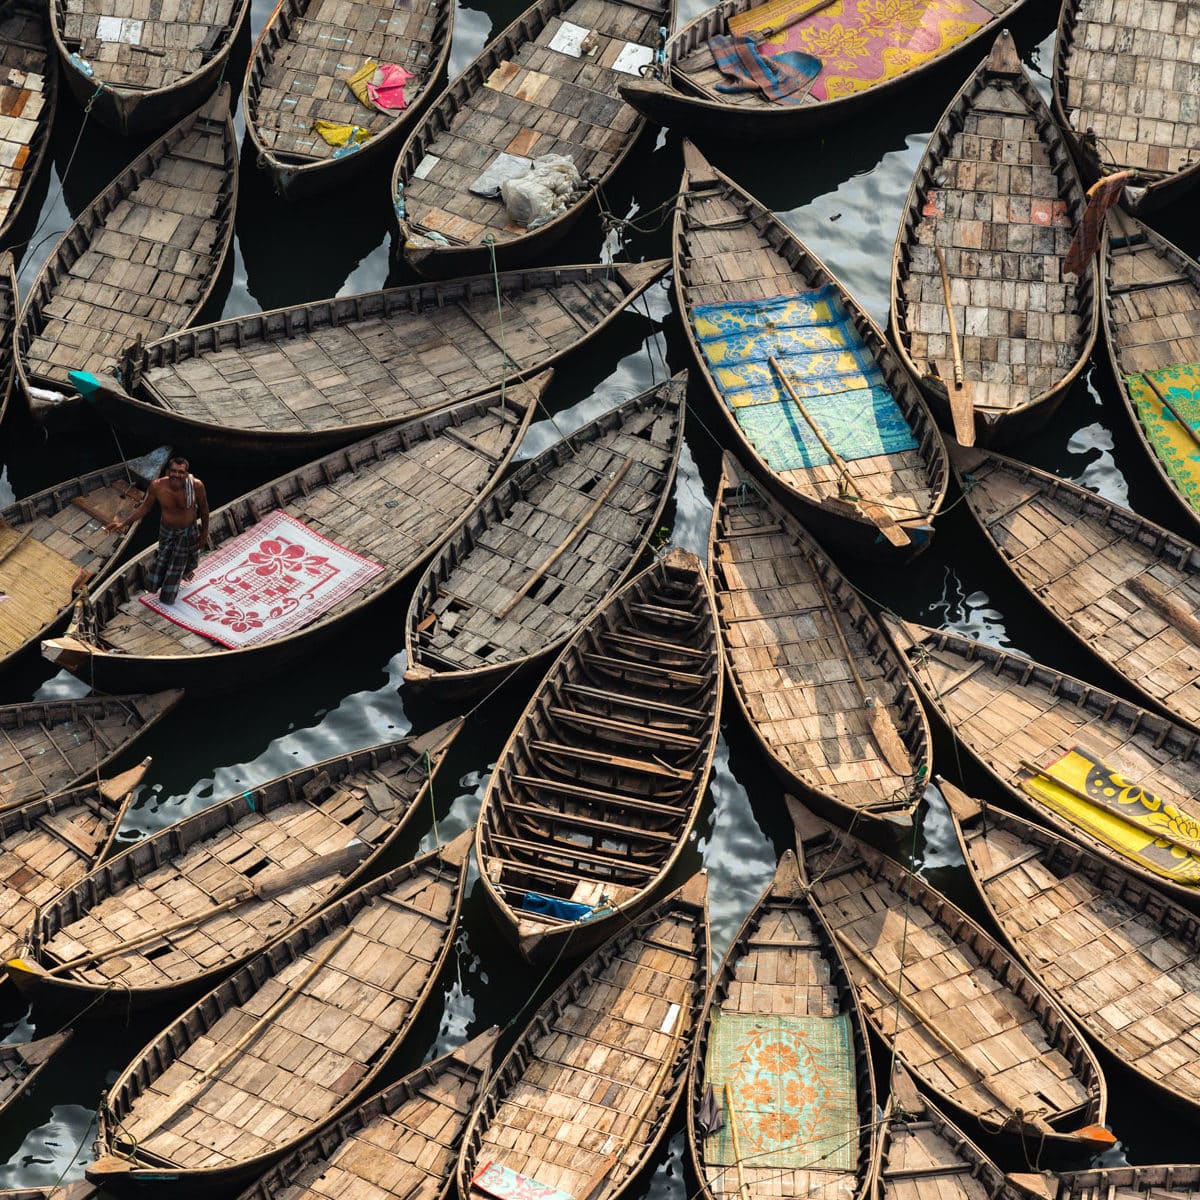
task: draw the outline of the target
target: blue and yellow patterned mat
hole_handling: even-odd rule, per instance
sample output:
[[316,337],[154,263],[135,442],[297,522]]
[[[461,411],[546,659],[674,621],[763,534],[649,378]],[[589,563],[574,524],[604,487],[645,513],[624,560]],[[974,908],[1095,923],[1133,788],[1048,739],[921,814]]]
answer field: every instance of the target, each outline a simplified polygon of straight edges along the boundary
[[1200,431],[1200,363],[1176,365],[1138,375],[1126,375],[1125,382],[1151,446],[1175,484],[1193,508],[1200,509],[1200,446],[1184,429],[1156,393],[1155,388],[1167,398],[1192,429]]

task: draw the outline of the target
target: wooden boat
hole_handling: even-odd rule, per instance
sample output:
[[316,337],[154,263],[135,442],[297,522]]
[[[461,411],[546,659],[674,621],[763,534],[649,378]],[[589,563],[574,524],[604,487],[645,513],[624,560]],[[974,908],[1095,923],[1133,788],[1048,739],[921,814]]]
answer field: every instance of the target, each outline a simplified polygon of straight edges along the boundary
[[1200,33],[1189,5],[1179,6],[1167,0],[1149,0],[1137,7],[1095,5],[1077,0],[1063,0],[1054,51],[1051,91],[1055,114],[1089,183],[1101,176],[1128,169],[1133,174],[1125,188],[1126,203],[1137,212],[1151,212],[1180,197],[1200,180],[1200,156],[1197,151],[1200,116],[1196,111],[1194,67],[1200,48]]
[[0,668],[9,665],[36,647],[44,638],[61,631],[80,592],[106,578],[130,543],[134,532],[108,534],[104,528],[111,519],[128,515],[140,504],[150,483],[160,475],[169,451],[164,449],[70,479],[0,509],[0,593],[9,599],[0,606]]
[[906,659],[922,698],[974,760],[1005,789],[1011,798],[1068,837],[1183,902],[1195,903],[1200,885],[1200,851],[1194,832],[1200,825],[1200,733],[1149,712],[1093,686],[1028,659],[967,638],[895,620],[884,613],[882,624]]
[[828,924],[867,1022],[903,1066],[943,1106],[970,1119],[991,1134],[1006,1134],[1034,1147],[1096,1152],[1112,1145],[1115,1137],[1102,1127],[1108,1104],[1104,1075],[1085,1041],[1047,989],[969,916],[914,873],[848,833],[840,832],[802,809],[789,797],[812,899]]
[[419,1196],[426,1200],[443,1200],[450,1187],[459,1144],[468,1118],[486,1081],[500,1030],[494,1026],[448,1054],[430,1062],[360,1104],[304,1142],[237,1198],[248,1200],[328,1200],[325,1189],[332,1178],[350,1189],[379,1187],[384,1177],[391,1196]]
[[1079,486],[1009,458],[951,444],[949,457],[962,483],[967,505],[1005,564],[1070,637],[1123,678],[1142,704],[1200,730],[1200,623],[1194,615],[1200,608],[1200,550],[1163,528]]
[[691,349],[746,463],[819,537],[857,554],[920,550],[933,536],[932,522],[944,499],[948,473],[944,448],[921,394],[876,326],[830,271],[771,213],[705,161],[692,144],[684,142],[684,174],[674,220],[675,287]]
[[98,1193],[94,1185],[85,1180],[79,1180],[71,1183],[49,1187],[41,1187],[10,1189],[0,1189],[0,1200],[97,1200]]
[[328,1121],[340,1116],[371,1087],[433,993],[452,945],[464,891],[472,835],[466,831],[454,841],[352,891],[299,925],[182,1013],[132,1059],[109,1088],[98,1126],[98,1159],[86,1169],[89,1179],[114,1192],[134,1195],[169,1176],[171,1190],[207,1191],[228,1197],[234,1187],[249,1182]]
[[172,128],[123,170],[78,216],[51,253],[24,298],[16,334],[17,372],[37,417],[58,404],[29,395],[29,387],[70,395],[78,390],[68,372],[85,372],[102,380],[110,376],[122,352],[138,335],[148,341],[191,323],[210,294],[231,242],[237,186],[237,148],[230,111],[229,88],[223,84],[212,99]]
[[225,76],[230,51],[250,11],[250,0],[218,0],[201,8],[171,9],[145,2],[124,5],[110,0],[51,0],[50,11],[54,40],[69,88],[81,105],[86,105],[94,117],[125,136],[144,136],[172,125],[204,102]]
[[144,838],[43,905],[30,934],[28,952],[6,964],[9,976],[32,1001],[82,1009],[92,1003],[138,1009],[199,994],[367,875],[425,799],[432,777],[462,722],[457,719],[426,733],[319,762],[227,799]]
[[640,1172],[666,1134],[670,1118],[684,1088],[690,1051],[709,978],[710,949],[705,875],[702,871],[653,909],[632,920],[578,966],[539,1009],[496,1070],[470,1116],[457,1163],[457,1188],[461,1200],[486,1193],[489,1179],[520,1177],[589,1200],[613,1200]]
[[32,1084],[35,1078],[71,1038],[71,1030],[24,1043],[0,1043],[0,1114]]
[[[401,424],[282,476],[214,511],[208,530],[215,555],[201,559],[194,591],[182,590],[173,608],[196,627],[213,630],[211,639],[139,601],[158,549],[149,547],[91,595],[91,605],[76,616],[65,637],[43,642],[43,655],[110,692],[140,689],[142,680],[172,681],[203,690],[227,688],[231,672],[270,671],[336,636],[352,617],[390,592],[424,561],[452,524],[493,486],[517,447],[549,378],[549,371],[531,381]],[[281,541],[247,539],[221,557],[221,547],[278,512],[301,523],[311,532],[383,568],[352,591],[340,583],[324,556],[311,554],[312,542],[291,541],[303,558],[287,557]],[[336,589],[327,608],[305,623],[268,632],[258,642],[229,646],[214,640],[290,614],[310,585],[308,566]],[[233,599],[215,603],[216,584],[204,591],[210,580],[225,578]]]
[[[564,237],[622,162],[644,124],[640,116],[617,96],[617,83],[649,66],[674,18],[675,0],[537,0],[501,32],[431,105],[402,146],[392,176],[392,196],[405,259],[422,274],[445,276],[483,273],[528,260]],[[518,174],[547,153],[568,158],[581,178],[576,190],[561,198],[566,206],[532,228],[516,223],[498,192],[500,179]]]
[[1200,1188],[1200,1165],[1164,1164],[1163,1165],[1102,1167],[1064,1172],[1053,1175],[1013,1174],[1008,1177],[1030,1200],[1155,1200],[1193,1200]]
[[1093,269],[1078,277],[1063,270],[1064,260],[1088,202],[1062,133],[1023,68],[1009,32],[1002,31],[989,55],[955,96],[932,135],[910,187],[892,258],[890,333],[907,368],[916,376],[937,418],[963,445],[1011,443],[1037,429],[1050,417],[1091,356],[1098,328],[1098,289]]
[[[1200,371],[1200,264],[1146,225],[1112,209],[1101,249],[1101,308],[1109,360],[1126,409],[1151,471],[1162,479],[1194,541],[1200,541],[1200,478],[1191,477],[1188,468],[1200,445],[1190,430],[1197,424],[1196,396]],[[1184,414],[1180,422],[1174,412]]]
[[[804,885],[794,853],[786,851],[770,883],[735,936],[717,972],[700,1019],[689,1068],[686,1121],[690,1153],[703,1200],[767,1194],[782,1200],[861,1200],[874,1194],[877,1129],[874,1086],[866,1031],[856,997],[832,942],[831,934]],[[780,1047],[783,1066],[759,1066],[764,1044]],[[714,1133],[708,1116],[714,1101],[725,1127]],[[752,1101],[745,1095],[748,1088],[770,1089]]]
[[[399,139],[433,91],[445,70],[450,50],[455,5],[447,0],[419,0],[399,9],[390,4],[367,3],[341,8],[303,0],[288,0],[275,8],[260,32],[247,68],[243,90],[247,133],[259,167],[269,173],[276,191],[291,198],[309,196],[346,182],[347,177],[395,157]],[[383,110],[360,100],[348,81],[369,64],[386,64],[402,67],[410,76],[404,86],[404,107]],[[313,130],[317,120],[358,128],[365,138],[335,147]]]
[[19,305],[16,272],[11,252],[0,252],[0,423],[5,417],[15,375],[15,359],[12,349],[13,336]]
[[492,275],[349,296],[231,319],[185,330],[150,344],[126,349],[120,371],[126,390],[105,388],[96,393],[96,405],[116,423],[149,437],[229,456],[328,452],[393,424],[492,391],[505,377],[509,383],[545,369],[604,328],[664,273],[669,262],[539,269],[500,275],[503,306],[496,302],[496,280]]
[[[967,865],[990,915],[1020,959],[1094,1040],[1116,1072],[1132,1071],[1173,1105],[1186,1104],[1194,1117],[1200,1102],[1200,1056],[1193,1045],[1195,964],[1200,947],[1200,920],[1112,860],[942,783]],[[1185,1176],[1194,1188],[1196,1175]]]
[[708,564],[730,687],[754,736],[785,786],[802,792],[822,812],[841,823],[885,822],[907,827],[929,781],[932,754],[926,717],[904,666],[851,585],[798,522],[745,476],[734,458],[726,452],[710,530]]
[[676,548],[631,580],[573,636],[522,713],[490,779],[476,825],[476,853],[485,895],[503,930],[529,962],[585,953],[647,906],[677,861],[700,809],[715,751],[722,688],[721,663],[711,595],[699,558]]
[[[853,119],[861,110],[899,97],[952,56],[958,57],[986,42],[1021,8],[1025,0],[987,0],[956,16],[957,29],[932,33],[931,50],[912,53],[908,46],[913,33],[901,9],[882,18],[892,22],[893,62],[886,77],[871,78],[851,67],[849,54],[836,63],[842,75],[823,69],[810,91],[802,88],[782,102],[768,99],[759,91],[721,92],[721,84],[730,82],[715,65],[710,44],[713,37],[752,33],[766,38],[766,46],[781,49],[808,46],[819,58],[827,24],[835,22],[855,44],[866,48],[870,34],[879,34],[877,8],[838,0],[832,5],[809,3],[763,3],[759,0],[724,0],[683,26],[669,41],[666,52],[669,71],[665,81],[650,76],[621,82],[622,98],[657,124],[694,135],[761,141],[784,140]],[[880,59],[868,51],[863,61],[875,70]],[[865,40],[861,35],[869,23],[875,25]],[[805,10],[815,19],[802,27]]]
[[579,429],[523,465],[465,517],[445,541],[415,587],[406,618],[407,684],[447,697],[474,694],[557,653],[585,619],[623,583],[656,532],[672,487],[682,443],[686,372],[641,393]]
[[0,182],[0,248],[6,244],[47,152],[57,101],[58,61],[51,47],[44,6],[29,0],[1,0],[0,5],[0,73],[5,79],[0,126],[0,163],[4,163],[4,174]]

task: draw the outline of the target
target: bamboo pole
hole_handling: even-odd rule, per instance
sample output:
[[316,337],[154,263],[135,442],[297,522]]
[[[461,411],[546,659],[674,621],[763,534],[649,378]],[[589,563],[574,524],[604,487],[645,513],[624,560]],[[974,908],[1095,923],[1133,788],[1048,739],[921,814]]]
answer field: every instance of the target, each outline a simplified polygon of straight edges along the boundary
[[739,1190],[742,1200],[751,1200],[750,1191],[745,1175],[736,1116],[733,1103],[732,1087],[727,1078],[724,1083],[724,1094],[727,1116],[729,1121],[734,1160],[739,1186]]
[[1142,372],[1140,377],[1153,391],[1162,404],[1175,418],[1194,444],[1200,447],[1200,433],[1183,417],[1179,411],[1158,386],[1148,373]]
[[973,446],[975,442],[975,420],[972,391],[966,384],[959,335],[953,309],[950,281],[944,255],[940,246],[935,244],[934,249],[938,263],[943,289],[944,305],[947,316],[953,361],[953,381],[945,380],[957,442],[965,446]]

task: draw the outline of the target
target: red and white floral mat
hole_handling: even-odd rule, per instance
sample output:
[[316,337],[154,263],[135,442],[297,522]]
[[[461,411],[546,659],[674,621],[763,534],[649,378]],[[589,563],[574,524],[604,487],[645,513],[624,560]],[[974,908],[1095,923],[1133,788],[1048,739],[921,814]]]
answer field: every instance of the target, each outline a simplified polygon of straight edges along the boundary
[[184,583],[174,605],[164,605],[154,592],[140,596],[141,602],[175,623],[232,649],[274,641],[313,622],[341,600],[360,588],[385,568],[332,542],[279,509],[208,555],[202,556],[193,580]]

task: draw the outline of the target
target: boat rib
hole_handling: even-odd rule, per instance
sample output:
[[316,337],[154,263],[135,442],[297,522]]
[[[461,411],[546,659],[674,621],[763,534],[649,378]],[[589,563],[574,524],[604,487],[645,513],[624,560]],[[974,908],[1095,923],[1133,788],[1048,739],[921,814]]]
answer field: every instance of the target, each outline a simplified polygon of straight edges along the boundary
[[37,1076],[71,1038],[71,1030],[24,1043],[0,1043],[0,1114],[33,1083]]
[[9,251],[0,252],[0,423],[4,419],[15,379],[15,357],[13,353],[14,330],[18,314],[19,303],[14,259]]
[[41,907],[24,956],[8,963],[8,975],[30,999],[81,1009],[92,1003],[141,1008],[199,993],[367,875],[424,801],[434,772],[462,722],[455,720],[426,733],[316,763],[211,806],[139,841]]
[[734,458],[726,452],[710,530],[708,562],[729,682],[752,732],[784,786],[798,790],[840,823],[877,819],[908,826],[928,784],[932,753],[926,716],[903,665],[851,585],[800,524],[745,476]]
[[492,774],[476,826],[476,851],[486,896],[504,930],[528,961],[582,954],[645,908],[680,856],[704,796],[716,743],[722,686],[720,653],[711,596],[700,559],[676,548],[631,580],[571,639],[526,707]]
[[445,541],[415,587],[406,619],[407,683],[448,697],[475,693],[559,651],[581,623],[621,585],[656,532],[674,480],[683,433],[686,372],[639,394],[559,441],[528,462],[468,514]]
[[1013,1174],[1008,1177],[1029,1200],[1193,1200],[1200,1191],[1200,1164],[1163,1164],[1159,1165],[1103,1167],[1063,1172],[1054,1175]]
[[[931,137],[911,185],[892,256],[890,334],[942,425],[955,430],[959,441],[972,444],[962,424],[979,444],[1013,443],[1049,419],[1091,356],[1098,328],[1098,290],[1093,269],[1079,277],[1063,272],[1063,261],[1087,205],[1082,184],[1052,115],[1022,67],[1010,34],[1001,32],[992,51],[955,96]],[[961,390],[971,415],[952,417]]]

